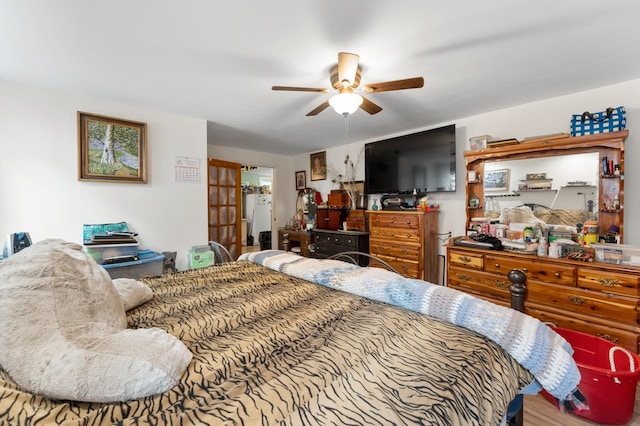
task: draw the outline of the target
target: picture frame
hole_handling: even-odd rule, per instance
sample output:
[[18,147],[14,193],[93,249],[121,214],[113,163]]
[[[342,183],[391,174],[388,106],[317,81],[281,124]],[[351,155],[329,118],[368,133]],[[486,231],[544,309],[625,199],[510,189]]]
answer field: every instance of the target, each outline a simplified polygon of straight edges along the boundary
[[306,187],[306,171],[302,170],[303,171],[296,171],[295,174],[295,180],[296,190],[304,190]]
[[508,191],[509,187],[509,179],[510,169],[496,169],[498,170],[484,171],[484,191]]
[[78,127],[78,181],[96,181],[147,184],[147,123],[128,120],[78,111],[77,115]]
[[310,171],[311,181],[326,180],[327,178],[326,152],[325,150],[321,152],[315,153],[310,154]]

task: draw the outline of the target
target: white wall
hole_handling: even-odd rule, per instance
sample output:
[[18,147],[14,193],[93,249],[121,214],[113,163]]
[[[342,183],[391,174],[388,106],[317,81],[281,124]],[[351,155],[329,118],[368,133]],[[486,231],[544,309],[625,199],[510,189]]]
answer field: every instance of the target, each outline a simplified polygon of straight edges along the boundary
[[[562,132],[569,132],[570,115],[587,111],[598,112],[610,107],[625,106],[627,113],[627,126],[629,133],[625,149],[625,244],[640,244],[640,223],[635,221],[634,217],[640,217],[640,187],[635,183],[640,176],[640,146],[640,79],[601,88],[527,104],[479,115],[461,118],[426,128],[415,129],[410,132],[433,128],[456,123],[457,157],[457,191],[454,193],[429,195],[441,208],[439,227],[441,233],[451,232],[453,236],[464,234],[466,217],[465,208],[465,165],[463,151],[470,149],[467,140],[471,137],[487,134],[500,139],[513,138],[522,139],[533,136]],[[336,148],[327,149],[327,164],[341,166],[347,153],[353,157],[357,155],[368,140]],[[329,190],[339,188],[329,177],[326,181],[318,181],[310,182],[310,186],[322,192],[325,200]],[[309,176],[309,154],[294,156],[294,164],[305,164]],[[364,159],[358,170],[358,179],[364,179]],[[400,134],[391,134],[384,137],[392,137]],[[369,197],[370,205],[373,197]]]
[[[0,80],[0,237],[4,238],[9,232],[28,231],[34,242],[48,238],[58,238],[81,243],[83,224],[126,221],[131,228],[139,233],[140,248],[162,251],[178,251],[177,268],[186,269],[186,252],[190,246],[207,243],[206,136],[206,121],[154,111],[7,82]],[[77,110],[147,123],[148,169],[148,184],[133,184],[98,182],[81,182],[77,180],[78,137],[77,132]],[[199,183],[174,183],[172,166],[175,155],[201,159],[201,179]]]
[[[275,227],[283,226],[294,213],[296,196],[294,181],[294,170],[305,170],[310,177],[308,154],[290,157],[216,146],[214,141],[207,141],[206,121],[6,82],[0,82],[0,238],[11,232],[28,231],[35,241],[54,236],[81,243],[82,224],[125,221],[140,234],[141,247],[158,251],[175,250],[179,252],[178,268],[186,267],[186,249],[207,241],[206,192],[206,157],[274,168],[274,204]],[[571,114],[586,111],[600,111],[609,106],[625,105],[630,135],[626,145],[625,190],[625,243],[640,244],[640,224],[633,219],[640,216],[640,190],[637,185],[640,160],[640,79],[614,85],[474,116],[453,120],[457,127],[457,193],[432,195],[441,206],[440,231],[459,235],[464,233],[465,212],[464,177],[465,170],[463,153],[468,147],[468,137],[486,134],[500,138],[516,138],[568,131]],[[77,182],[77,131],[76,114],[78,110],[148,123],[149,163],[149,183],[145,185],[87,182]],[[173,183],[172,164],[174,156],[187,156],[201,159],[201,182],[197,184]],[[340,168],[346,153],[356,158],[366,140],[327,150],[327,163]],[[330,189],[339,187],[329,180],[308,182],[309,186],[321,191],[325,200]],[[357,178],[364,179],[364,163],[362,159]],[[428,128],[450,124],[446,122]]]

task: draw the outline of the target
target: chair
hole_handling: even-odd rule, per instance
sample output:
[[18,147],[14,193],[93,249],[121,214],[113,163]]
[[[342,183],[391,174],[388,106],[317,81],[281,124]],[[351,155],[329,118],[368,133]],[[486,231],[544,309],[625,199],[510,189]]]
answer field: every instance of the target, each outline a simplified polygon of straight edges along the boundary
[[220,263],[231,262],[235,260],[232,256],[227,248],[223,245],[217,242],[213,241],[209,241],[209,245],[215,256],[215,262]]

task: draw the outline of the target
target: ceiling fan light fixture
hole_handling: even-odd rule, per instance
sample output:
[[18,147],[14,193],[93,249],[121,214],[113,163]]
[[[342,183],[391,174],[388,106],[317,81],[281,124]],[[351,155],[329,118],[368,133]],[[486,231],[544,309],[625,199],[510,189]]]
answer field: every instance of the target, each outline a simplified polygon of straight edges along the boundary
[[339,115],[347,116],[355,112],[362,103],[364,99],[360,95],[352,93],[343,93],[332,96],[329,100],[329,104]]

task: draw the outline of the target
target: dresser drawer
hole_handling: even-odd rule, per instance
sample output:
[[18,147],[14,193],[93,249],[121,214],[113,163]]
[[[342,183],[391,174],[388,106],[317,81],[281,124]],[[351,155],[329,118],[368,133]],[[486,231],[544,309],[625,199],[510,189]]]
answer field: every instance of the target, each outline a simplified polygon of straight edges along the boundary
[[638,337],[635,333],[606,325],[593,322],[590,317],[578,315],[571,317],[563,313],[550,312],[532,307],[527,307],[526,313],[542,321],[551,325],[581,332],[603,338],[634,352],[638,354]]
[[510,289],[511,284],[506,277],[489,274],[466,268],[450,267],[448,270],[448,286],[466,292],[487,296],[493,299],[510,302],[511,298]]
[[584,288],[597,291],[633,296],[638,296],[640,293],[639,288],[640,276],[635,274],[584,268],[578,268],[578,286]]
[[370,214],[370,228],[404,228],[418,230],[420,229],[420,217],[416,215],[408,215],[399,213],[397,214]]
[[370,229],[370,239],[381,239],[398,241],[400,242],[414,244],[420,244],[420,230],[418,229],[383,228],[375,227]]
[[335,233],[326,233],[319,232],[315,233],[314,232],[316,245],[319,244],[325,245],[327,244],[343,246],[345,249],[347,248],[355,250],[357,249],[357,238],[351,235]]
[[449,254],[449,263],[454,266],[464,266],[464,267],[482,270],[484,265],[483,258],[482,254],[466,252],[464,251],[450,250],[448,254]]
[[518,258],[509,258],[491,255],[485,255],[484,267],[486,272],[491,272],[506,275],[513,269],[518,269],[523,271],[527,278],[527,282],[530,280],[536,280],[545,282],[570,286],[575,286],[576,267],[542,262],[537,263],[533,260]]
[[385,241],[376,240],[372,239],[370,242],[370,251],[371,255],[406,259],[407,260],[418,262],[420,258],[420,246],[401,245]]
[[564,286],[553,285],[534,281],[527,281],[527,302],[551,306],[564,311],[605,318],[615,322],[620,322],[636,326],[638,322],[638,299],[624,296],[603,293],[579,288],[569,289]]
[[419,262],[410,260],[405,258],[389,257],[379,254],[370,253],[386,262],[402,275],[409,278],[413,278],[422,279],[422,275]]

